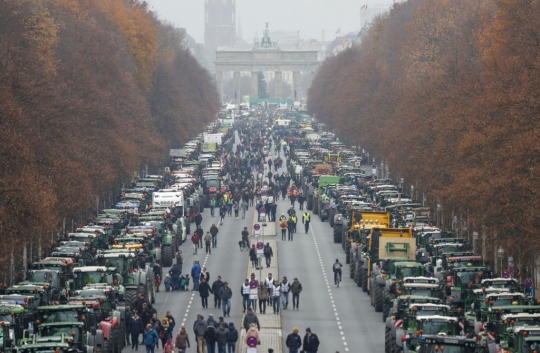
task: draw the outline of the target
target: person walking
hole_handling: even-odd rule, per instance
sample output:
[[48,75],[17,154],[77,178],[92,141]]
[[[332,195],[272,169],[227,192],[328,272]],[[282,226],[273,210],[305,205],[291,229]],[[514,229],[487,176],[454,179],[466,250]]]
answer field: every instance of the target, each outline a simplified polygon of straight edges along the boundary
[[168,319],[166,317],[161,320],[161,328],[158,334],[162,344],[162,348],[165,349],[165,345],[172,337],[172,331],[171,326],[169,323]]
[[228,343],[229,337],[229,332],[227,324],[225,322],[221,322],[219,325],[218,329],[216,331],[216,339],[218,351],[218,353],[226,353],[226,348]]
[[194,261],[191,271],[191,276],[193,279],[193,291],[198,291],[199,289],[199,282],[201,270],[201,268],[198,261]]
[[[260,282],[258,288],[258,293],[257,291],[259,303],[259,310],[260,314],[265,314],[266,310],[267,302],[269,297],[267,288],[264,282]],[[253,309],[256,310],[256,308]]]
[[194,324],[194,332],[197,343],[198,349],[198,353],[207,353],[207,349],[206,342],[204,335],[206,331],[208,326],[206,322],[204,321],[204,317],[201,315],[197,315],[197,319]]
[[219,295],[222,301],[223,317],[229,316],[230,318],[231,303],[232,291],[229,287],[227,281],[224,281],[223,286],[219,291]]
[[298,278],[294,278],[293,282],[290,286],[290,290],[292,294],[293,308],[293,310],[299,310],[299,297],[302,290],[302,285],[299,281]]
[[306,210],[302,216],[302,222],[304,225],[305,229],[305,233],[307,234],[309,229],[310,221],[311,217],[309,213]]
[[306,329],[306,333],[303,340],[303,349],[305,353],[316,353],[318,350],[319,345],[319,341],[318,337],[314,332],[313,334],[310,327],[309,327],[307,328]]
[[195,232],[198,234],[199,240],[199,248],[202,248],[203,246],[204,230],[203,232],[202,226],[199,225],[196,230]]
[[298,335],[299,329],[296,327],[294,327],[292,333],[288,335],[286,341],[286,345],[289,350],[289,353],[298,353],[300,349],[302,346],[302,338]]
[[279,314],[280,307],[281,287],[278,280],[274,280],[274,284],[272,286],[272,300],[274,312],[274,314]]
[[242,284],[240,292],[242,294],[242,298],[243,312],[244,314],[246,311],[246,309],[250,307],[250,298],[249,300],[250,294],[250,286],[248,278],[247,280],[246,278],[244,284]]
[[305,196],[301,193],[298,197],[299,206],[299,210],[304,210],[304,208]]
[[295,234],[297,231],[297,218],[296,213],[293,213],[290,218],[294,222],[293,231]]
[[167,339],[165,343],[164,345],[163,343],[163,353],[174,353],[174,345],[172,343],[171,339]]
[[191,240],[193,244],[193,255],[197,255],[197,251],[199,244],[199,235],[196,233],[194,233],[191,238]]
[[288,222],[285,220],[287,219],[280,219],[279,228],[280,226],[281,232],[282,240],[286,240],[286,235],[288,227]]
[[209,202],[210,209],[211,215],[211,217],[215,217],[215,212],[216,202],[215,198],[212,197]]
[[214,224],[213,223],[210,229],[210,231],[209,229],[212,239],[212,248],[216,248],[217,246],[217,235],[219,231],[218,227]]
[[197,212],[197,214],[194,219],[197,229],[202,223],[203,218],[200,212]]
[[234,323],[230,322],[228,325],[229,335],[227,346],[228,348],[228,352],[226,353],[236,353],[236,345],[239,338],[239,334],[237,329],[235,328]]
[[257,342],[260,343],[260,336],[258,328],[257,330],[257,325],[254,323],[253,322],[247,330],[246,334],[246,338],[248,338],[252,337],[256,338]]
[[252,324],[255,324],[258,330],[260,330],[260,325],[259,320],[257,316],[250,306],[244,318],[243,323],[243,327],[248,331]]
[[207,349],[207,353],[215,353],[216,341],[216,330],[214,326],[212,325],[207,325],[207,328],[204,335],[204,338],[206,342]]
[[250,249],[249,256],[253,267],[257,268],[258,266],[258,262],[257,249],[255,248],[255,244],[252,244],[252,248]]
[[295,224],[291,216],[287,222],[288,235],[288,239],[289,241],[293,241],[294,230]]
[[266,267],[269,268],[271,264],[271,259],[273,256],[273,251],[269,243],[266,243],[263,250],[263,254],[265,258],[266,263]]
[[199,286],[199,292],[201,299],[203,309],[204,308],[208,308],[208,298],[212,290],[210,286],[206,281],[206,278],[202,277],[201,282]]
[[131,333],[130,332],[129,327],[131,320],[133,317],[133,313],[131,310],[129,305],[126,305],[125,308],[125,321],[127,328],[127,330],[125,330],[125,345],[128,346],[131,344],[130,341],[130,337]]
[[135,310],[131,319],[129,322],[129,332],[131,335],[131,339],[132,351],[134,348],[137,352],[138,351],[139,339],[139,335],[144,332],[144,326],[142,320],[139,316],[137,311]]
[[225,204],[221,205],[220,209],[219,213],[220,211],[220,225],[222,225],[227,211],[227,208]]
[[190,344],[189,337],[184,326],[183,325],[180,329],[180,330],[175,339],[175,347],[178,348],[178,353],[186,353],[187,348],[190,348]]
[[182,251],[180,250],[178,250],[176,257],[176,264],[178,268],[182,271],[183,261]]
[[204,237],[204,241],[206,249],[206,254],[211,254],[211,246],[212,238],[209,231],[208,231]]
[[290,289],[290,284],[287,279],[287,277],[283,277],[281,284],[281,290],[282,302],[283,310],[286,310],[288,305],[288,301]]
[[233,205],[232,206],[232,207],[234,211],[235,220],[236,219],[238,219],[239,212],[240,208],[239,204],[236,200]]
[[221,279],[221,276],[218,276],[216,281],[213,282],[212,287],[212,291],[214,295],[214,308],[221,308],[221,299],[219,295],[220,290],[223,286],[223,283]]
[[249,207],[249,205],[248,201],[242,201],[240,207],[242,211],[242,219],[245,219],[245,215]]
[[273,288],[274,280],[272,276],[272,273],[269,273],[267,278],[266,278],[264,282],[268,292],[268,305],[272,305]]
[[145,344],[146,348],[146,353],[153,353],[155,352],[155,348],[159,341],[159,338],[157,332],[153,329],[151,324],[147,324],[145,332],[144,330],[143,339],[143,343]]

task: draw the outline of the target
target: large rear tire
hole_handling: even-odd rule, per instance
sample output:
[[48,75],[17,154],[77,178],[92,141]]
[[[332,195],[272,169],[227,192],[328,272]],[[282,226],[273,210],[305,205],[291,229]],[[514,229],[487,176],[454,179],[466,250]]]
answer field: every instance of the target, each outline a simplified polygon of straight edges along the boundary
[[126,307],[127,305],[131,306],[136,299],[137,299],[138,293],[136,289],[126,289],[124,295],[124,300]]
[[354,280],[358,287],[361,287],[362,285],[362,270],[359,266],[358,262],[354,265],[356,266],[355,271],[355,273]]
[[173,264],[173,250],[171,245],[163,245],[162,248],[162,266],[165,267],[171,267]]
[[334,227],[334,218],[336,211],[334,208],[330,208],[329,213],[329,219],[328,217],[330,227]]
[[354,279],[355,271],[355,264],[354,262],[350,264],[350,278],[353,279]]
[[385,353],[393,353],[391,350],[392,346],[391,341],[392,337],[391,336],[391,329],[387,327],[385,329]]
[[368,282],[367,269],[363,269],[361,270],[362,276],[361,274],[362,284],[362,291],[366,293],[368,292]]
[[343,230],[341,225],[335,225],[333,231],[334,244],[335,243],[341,243],[342,241]]
[[376,281],[373,281],[373,283],[375,287],[375,311],[378,312],[382,312],[383,310],[383,287],[377,284]]
[[393,299],[391,294],[390,294],[386,288],[384,288],[383,295],[383,309],[382,313],[383,322],[386,322],[386,318],[388,317],[390,311],[391,303],[392,299]]
[[345,248],[346,258],[346,264],[350,264],[350,254],[351,244],[350,242],[346,242]]
[[313,209],[313,195],[308,195],[307,198],[307,210],[312,211]]
[[317,199],[313,198],[313,214],[318,214],[319,212],[319,202],[317,197]]

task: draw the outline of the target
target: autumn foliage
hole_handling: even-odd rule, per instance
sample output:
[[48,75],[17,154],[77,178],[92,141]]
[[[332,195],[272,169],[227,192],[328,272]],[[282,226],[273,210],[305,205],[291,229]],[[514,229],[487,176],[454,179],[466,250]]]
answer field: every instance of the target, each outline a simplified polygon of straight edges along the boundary
[[0,223],[1,235],[0,260],[8,265],[12,250],[18,264],[25,244],[36,250],[39,242],[44,249],[65,218],[68,224],[81,221],[104,200],[114,196],[133,173],[143,165],[162,165],[167,148],[180,146],[212,120],[218,110],[218,101],[209,75],[182,45],[182,34],[172,26],[160,23],[144,3],[136,0],[0,0]]
[[412,185],[419,200],[425,192],[430,206],[439,205],[446,229],[451,227],[454,215],[460,225],[453,225],[469,238],[475,230],[481,235],[477,245],[488,259],[494,260],[499,245],[506,249],[502,268],[506,268],[506,256],[512,255],[517,267],[529,275],[540,248],[538,233],[540,226],[540,20],[540,2],[527,0],[410,0],[394,5],[389,13],[376,21],[360,45],[327,60],[320,69],[309,91],[308,108],[317,118],[332,125],[341,137],[372,152],[378,160],[384,159],[393,177],[404,177],[407,193]]

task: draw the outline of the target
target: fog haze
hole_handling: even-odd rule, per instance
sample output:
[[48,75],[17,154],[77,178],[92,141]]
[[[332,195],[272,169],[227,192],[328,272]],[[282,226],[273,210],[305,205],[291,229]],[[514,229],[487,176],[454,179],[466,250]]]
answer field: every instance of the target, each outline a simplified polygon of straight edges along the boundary
[[[249,42],[253,41],[256,32],[260,36],[264,27],[264,22],[270,22],[270,30],[300,31],[300,38],[305,39],[316,39],[321,40],[323,28],[325,31],[325,40],[332,40],[336,35],[336,31],[340,30],[340,34],[345,34],[349,32],[357,32],[360,28],[360,9],[364,4],[371,8],[378,6],[388,6],[394,2],[390,0],[240,0],[236,0],[237,26],[241,23],[242,33],[242,38]],[[155,11],[160,19],[168,21],[178,27],[186,28],[188,34],[192,36],[198,43],[204,43],[204,0],[147,0],[149,7]]]

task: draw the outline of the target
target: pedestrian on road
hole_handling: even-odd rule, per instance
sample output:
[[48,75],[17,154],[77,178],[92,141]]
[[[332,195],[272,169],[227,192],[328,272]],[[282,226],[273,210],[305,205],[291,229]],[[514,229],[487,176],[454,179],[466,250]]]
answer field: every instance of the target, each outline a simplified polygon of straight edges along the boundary
[[134,349],[138,352],[139,336],[140,334],[144,332],[144,326],[142,320],[139,316],[137,311],[135,310],[133,314],[133,316],[129,322],[129,331],[131,335],[131,340],[132,350]]
[[249,248],[250,243],[249,242],[249,232],[247,228],[248,227],[244,227],[243,231],[241,233],[242,237],[242,241],[244,242],[246,248]]
[[220,225],[224,224],[223,223],[223,221],[227,211],[227,208],[225,204],[223,204],[222,206],[221,204],[220,211]]
[[298,278],[294,278],[293,282],[290,286],[290,290],[292,294],[293,308],[293,310],[299,310],[299,297],[302,290],[302,285],[299,281]]
[[204,236],[204,232],[202,228],[202,226],[198,226],[195,232],[198,234],[199,238],[199,244],[198,244],[200,248],[204,247],[202,245]]
[[131,335],[129,327],[131,320],[133,317],[133,313],[131,310],[129,305],[126,305],[125,310],[125,321],[127,328],[127,330],[125,330],[125,342],[126,346],[130,345],[130,335]]
[[[254,287],[253,289],[257,289],[259,284],[258,280],[256,278],[254,273],[253,272],[250,276],[250,287],[253,283]],[[250,301],[248,307],[251,307],[256,313],[257,306],[257,302],[258,296],[254,297],[256,298],[254,300],[250,295]]]
[[194,219],[197,229],[202,223],[203,218],[200,212],[197,212],[197,214]]
[[210,274],[207,270],[206,267],[203,267],[201,271],[200,277],[202,278],[204,277],[207,283],[210,284]]
[[[259,309],[260,314],[265,314],[266,310],[267,302],[269,297],[268,290],[264,282],[260,282],[258,287],[258,291]],[[256,306],[254,309],[256,310]]]
[[274,312],[274,314],[279,314],[280,307],[281,287],[278,280],[275,280],[273,285],[272,288],[272,300]]
[[211,215],[211,217],[215,217],[215,212],[216,202],[215,198],[211,198],[209,202],[210,209]]
[[163,353],[174,353],[174,347],[170,338],[168,338],[163,346]]
[[198,353],[206,353],[207,349],[206,345],[206,341],[204,337],[204,335],[206,331],[208,326],[206,322],[204,321],[204,317],[201,315],[197,315],[197,319],[194,324],[194,333],[196,338],[198,349]]
[[247,329],[246,339],[252,337],[256,338],[258,343],[260,343],[260,339],[259,330],[258,331],[257,326],[255,323],[251,323],[251,324],[248,330]]
[[240,207],[242,211],[242,219],[245,219],[245,215],[247,211],[249,206],[248,202],[244,201],[242,201]]
[[293,241],[293,237],[294,233],[295,223],[292,218],[292,215],[287,222],[288,235],[288,239],[289,241]]
[[191,240],[193,244],[193,255],[197,255],[197,251],[199,244],[200,239],[198,234],[196,233],[194,233],[191,238]]
[[265,280],[265,285],[267,289],[268,293],[268,304],[269,306],[272,305],[273,288],[274,280],[272,276],[272,273],[269,273],[267,278]]
[[210,229],[210,233],[212,237],[212,248],[216,248],[217,246],[217,235],[219,231],[218,227],[214,224],[213,223]]
[[253,310],[251,309],[253,308],[248,308],[248,310],[245,316],[244,317],[243,323],[243,327],[248,331],[252,324],[255,324],[258,330],[260,330],[260,324],[257,316]]
[[154,353],[155,349],[155,347],[158,343],[159,339],[157,332],[153,329],[151,324],[147,324],[145,332],[144,330],[143,339],[143,343],[145,344],[147,353]]
[[182,251],[180,250],[178,250],[178,252],[176,256],[176,263],[178,268],[182,271],[183,260]]
[[305,196],[302,194],[301,193],[298,197],[299,207],[300,210],[303,210],[304,208]]
[[198,261],[194,261],[193,264],[191,271],[191,276],[193,279],[193,291],[198,291],[199,289],[199,282],[201,270],[201,268]]
[[282,240],[286,240],[286,235],[288,227],[288,223],[285,219],[281,220],[280,218],[279,228],[280,226],[281,232]]
[[255,244],[253,244],[251,249],[250,250],[249,254],[251,262],[253,267],[258,267],[258,263],[257,250],[255,247]]
[[243,313],[245,313],[247,308],[250,307],[250,298],[249,300],[250,289],[249,280],[247,279],[246,278],[244,284],[242,284],[241,289],[242,297]]
[[290,289],[290,284],[287,279],[287,277],[283,277],[281,284],[281,292],[282,300],[283,310],[286,310],[288,305],[288,300]]
[[223,287],[223,283],[221,279],[221,276],[218,276],[216,281],[212,284],[212,291],[214,295],[214,308],[221,308],[221,299],[219,295],[219,292],[222,287]]
[[263,252],[266,262],[266,267],[269,268],[271,264],[271,259],[273,256],[273,251],[269,243],[267,243],[264,247]]
[[176,322],[174,318],[171,314],[168,310],[165,317],[169,320],[168,321],[170,327],[171,335],[171,339],[172,337],[172,333],[174,329]]
[[298,232],[297,231],[297,218],[296,213],[293,213],[290,218],[291,218],[294,223],[293,230],[294,233]]
[[223,317],[230,316],[232,291],[228,286],[228,282],[224,280],[223,286],[219,291],[219,295],[222,301]]
[[286,345],[289,350],[289,353],[298,353],[302,345],[302,338],[298,335],[299,329],[296,327],[294,327],[292,333],[288,335],[286,341]]
[[208,308],[208,298],[212,290],[210,286],[206,281],[207,280],[203,277],[202,276],[201,281],[201,282],[199,286],[199,292],[201,299],[203,309],[204,308]]
[[209,231],[208,231],[204,237],[204,241],[206,249],[206,254],[211,254],[211,246],[212,238]]
[[217,329],[218,325],[218,322],[214,319],[213,314],[209,314],[209,316],[207,320],[207,324],[208,326],[212,326]]
[[312,332],[310,327],[306,328],[306,333],[303,340],[303,348],[305,353],[315,353],[318,351],[319,341],[318,336]]
[[190,348],[190,344],[189,337],[184,326],[182,326],[180,330],[175,339],[175,347],[178,348],[178,353],[185,353],[188,347],[189,348]]
[[280,222],[284,220],[286,221],[287,219],[284,213],[283,212],[279,219]]
[[215,353],[216,341],[216,330],[214,326],[212,325],[208,325],[206,330],[204,334],[204,338],[206,342],[207,352],[208,353]]
[[310,214],[306,211],[302,216],[302,222],[304,225],[305,229],[305,233],[307,234],[309,229],[310,222],[310,218],[311,218]]
[[226,353],[226,348],[228,343],[229,335],[229,331],[226,323],[225,322],[221,322],[217,330],[216,331],[216,340],[218,349],[218,353]]
[[228,353],[236,353],[236,345],[239,338],[239,334],[237,329],[235,328],[234,323],[230,322],[228,325],[229,333],[228,343],[227,345],[228,349]]
[[236,201],[235,201],[232,207],[234,211],[235,220],[236,219],[238,219],[239,212],[240,208],[239,203]]

